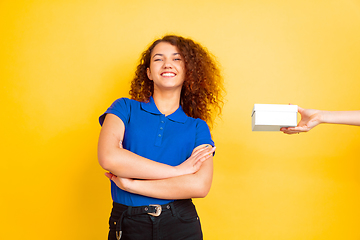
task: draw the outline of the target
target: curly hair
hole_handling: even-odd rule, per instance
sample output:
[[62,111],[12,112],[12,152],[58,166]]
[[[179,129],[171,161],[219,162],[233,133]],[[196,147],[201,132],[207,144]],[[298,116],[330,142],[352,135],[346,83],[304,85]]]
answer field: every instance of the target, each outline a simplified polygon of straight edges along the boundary
[[142,53],[139,65],[137,67],[134,78],[131,83],[130,95],[132,99],[144,102],[148,102],[154,91],[154,87],[153,82],[147,77],[147,70],[150,66],[151,53],[155,46],[161,42],[167,42],[177,47],[185,63],[185,79],[181,90],[180,103],[184,112],[190,117],[202,119],[212,126],[214,117],[221,113],[221,109],[223,105],[223,96],[224,90],[223,83],[223,79],[214,56],[208,52],[206,48],[195,42],[193,40],[174,35],[167,35],[162,38],[154,41],[150,47]]

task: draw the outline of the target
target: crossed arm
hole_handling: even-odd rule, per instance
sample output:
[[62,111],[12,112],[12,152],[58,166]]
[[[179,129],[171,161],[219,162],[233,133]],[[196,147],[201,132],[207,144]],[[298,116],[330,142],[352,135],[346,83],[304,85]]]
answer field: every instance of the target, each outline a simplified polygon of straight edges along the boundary
[[155,198],[168,199],[181,199],[206,196],[211,186],[213,165],[212,162],[212,154],[215,148],[203,145],[196,148],[188,159],[181,164],[175,167],[157,162],[140,156],[122,148],[121,142],[123,139],[125,128],[123,123],[120,118],[111,114],[107,114],[100,133],[98,148],[98,159],[100,164],[103,168],[112,173],[106,173],[106,176],[116,183],[118,187],[126,191]]
[[107,177],[114,181],[117,186],[126,191],[155,198],[166,199],[179,199],[198,198],[202,198],[206,196],[210,189],[212,180],[213,161],[209,159],[202,164],[201,168],[197,172],[192,174],[182,175],[181,176],[163,179],[136,180],[128,178],[124,178],[118,177],[110,173],[106,173]]
[[353,125],[360,126],[360,111],[324,111],[312,109],[305,109],[298,106],[298,110],[301,116],[301,119],[297,127],[281,128],[280,130],[287,134],[291,134],[303,132],[307,132],[316,126],[322,123],[342,124],[349,125]]

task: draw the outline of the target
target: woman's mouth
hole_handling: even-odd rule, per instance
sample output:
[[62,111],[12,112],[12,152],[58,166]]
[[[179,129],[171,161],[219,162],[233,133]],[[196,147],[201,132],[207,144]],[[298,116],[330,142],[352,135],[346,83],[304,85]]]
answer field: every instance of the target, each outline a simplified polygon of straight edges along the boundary
[[166,77],[172,77],[176,76],[176,74],[171,72],[165,72],[161,74],[161,76]]

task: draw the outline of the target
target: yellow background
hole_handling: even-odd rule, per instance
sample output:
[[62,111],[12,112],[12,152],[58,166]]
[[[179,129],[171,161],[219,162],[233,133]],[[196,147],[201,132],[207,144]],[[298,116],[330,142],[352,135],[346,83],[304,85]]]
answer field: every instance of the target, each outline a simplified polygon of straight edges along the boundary
[[111,205],[109,183],[97,162],[96,151],[99,130],[98,117],[116,98],[128,96],[129,84],[141,52],[156,38],[170,32],[192,38],[207,47],[221,62],[226,84],[227,95],[222,117],[213,129],[213,136],[217,146],[213,186],[207,198],[195,200],[202,222],[205,239],[284,240],[324,240],[335,239],[360,240],[360,128],[351,126],[323,125],[305,134],[290,136],[277,132],[251,132],[251,111],[254,103],[298,104],[303,107],[332,110],[360,110],[360,2],[356,0],[333,1],[329,0],[282,1],[252,0],[190,0],[176,1],[72,0],[32,1],[2,0],[0,4],[1,48],[0,78],[1,114],[1,170],[0,239],[107,239],[107,223]]

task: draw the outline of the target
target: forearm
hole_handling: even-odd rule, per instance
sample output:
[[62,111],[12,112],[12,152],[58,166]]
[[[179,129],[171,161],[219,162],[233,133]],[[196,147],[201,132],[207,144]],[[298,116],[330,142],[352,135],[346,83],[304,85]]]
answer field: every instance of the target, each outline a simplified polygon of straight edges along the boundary
[[324,123],[343,124],[360,126],[360,111],[320,111],[321,118],[321,122]]
[[193,174],[184,175],[176,177],[166,179],[154,180],[134,180],[129,184],[125,190],[134,193],[150,197],[162,199],[179,199],[196,198],[200,198],[205,197],[208,193],[210,189],[212,181],[213,169],[213,163],[212,158],[203,163],[199,171]]
[[[157,162],[140,156],[122,148],[121,146],[103,147],[99,146],[98,155],[99,162],[102,167],[117,176],[122,178],[145,179],[162,179],[195,173],[198,172],[203,163],[212,158],[215,148],[205,144],[195,148],[191,156],[178,166],[172,166]],[[99,141],[99,145],[102,145],[102,141]]]
[[98,157],[100,165],[106,170],[110,172],[119,177],[131,178],[144,179],[160,179],[178,176],[179,174],[176,168],[169,165],[164,164],[156,162],[133,153],[125,149],[119,148],[112,148],[111,150],[98,152]]

